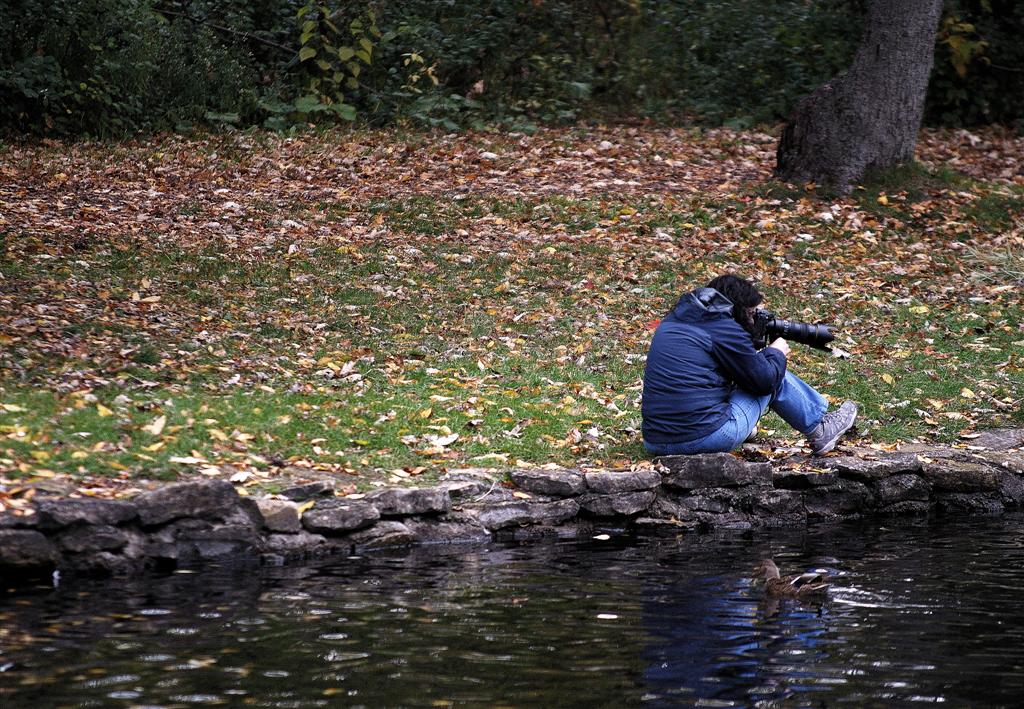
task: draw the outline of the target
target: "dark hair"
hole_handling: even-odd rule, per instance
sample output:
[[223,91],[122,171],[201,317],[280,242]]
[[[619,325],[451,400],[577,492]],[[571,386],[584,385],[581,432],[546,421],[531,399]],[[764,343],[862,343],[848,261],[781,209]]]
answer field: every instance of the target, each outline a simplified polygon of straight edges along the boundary
[[714,289],[730,300],[733,304],[733,319],[749,333],[754,334],[754,322],[747,309],[760,305],[764,297],[750,281],[733,274],[725,274],[713,278],[706,287]]

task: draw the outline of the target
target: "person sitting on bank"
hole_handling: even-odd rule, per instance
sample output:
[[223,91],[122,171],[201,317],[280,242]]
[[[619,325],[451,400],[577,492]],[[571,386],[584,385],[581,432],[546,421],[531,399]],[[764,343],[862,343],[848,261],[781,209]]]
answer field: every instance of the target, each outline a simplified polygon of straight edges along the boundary
[[751,282],[731,273],[714,278],[705,286],[684,295],[657,327],[648,351],[642,394],[642,434],[646,450],[655,456],[733,451],[755,433],[758,420],[769,408],[805,437],[814,455],[830,452],[856,419],[857,406],[848,400],[831,412],[826,399],[806,382],[787,370],[788,343],[780,337],[759,351],[755,347],[755,311],[764,298]]

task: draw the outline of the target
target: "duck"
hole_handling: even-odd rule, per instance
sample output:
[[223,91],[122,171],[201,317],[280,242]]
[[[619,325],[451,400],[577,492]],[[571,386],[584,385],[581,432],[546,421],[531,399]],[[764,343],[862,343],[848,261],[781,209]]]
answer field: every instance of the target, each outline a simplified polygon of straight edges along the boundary
[[814,571],[796,575],[781,576],[778,568],[772,559],[765,559],[755,568],[754,577],[764,577],[766,594],[771,597],[782,598],[794,598],[803,599],[823,595],[829,587],[826,573],[821,571]]

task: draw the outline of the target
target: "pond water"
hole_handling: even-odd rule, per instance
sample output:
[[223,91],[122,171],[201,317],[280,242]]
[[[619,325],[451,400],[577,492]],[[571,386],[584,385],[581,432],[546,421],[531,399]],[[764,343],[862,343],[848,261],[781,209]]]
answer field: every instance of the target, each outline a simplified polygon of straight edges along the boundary
[[[4,707],[158,707],[214,705],[268,707],[435,707],[818,706],[887,707],[941,702],[951,706],[1019,706],[1024,692],[1024,518],[1016,517],[965,522],[868,524],[738,536],[681,536],[536,542],[523,545],[460,546],[345,558],[295,568],[231,569],[0,595],[0,705]],[[819,604],[769,600],[749,576],[760,557],[771,554],[785,573],[825,567],[834,575],[830,595]]]

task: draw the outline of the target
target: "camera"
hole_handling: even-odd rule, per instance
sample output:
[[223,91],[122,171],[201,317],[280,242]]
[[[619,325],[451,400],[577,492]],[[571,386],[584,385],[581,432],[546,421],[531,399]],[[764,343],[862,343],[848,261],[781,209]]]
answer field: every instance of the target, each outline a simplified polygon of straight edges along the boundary
[[827,345],[836,338],[828,326],[819,324],[811,324],[786,320],[776,317],[773,312],[758,309],[754,314],[755,347],[762,348],[774,339],[779,338],[803,344],[826,351],[831,351]]

